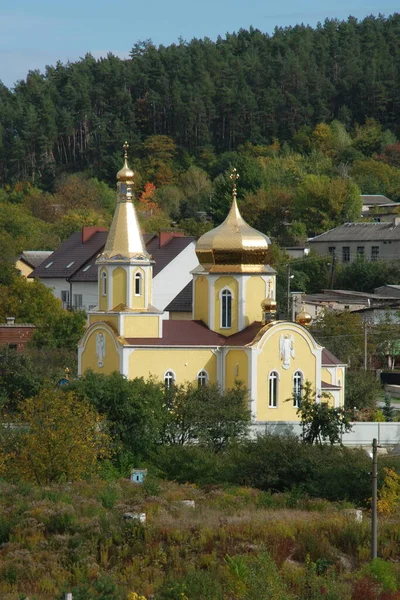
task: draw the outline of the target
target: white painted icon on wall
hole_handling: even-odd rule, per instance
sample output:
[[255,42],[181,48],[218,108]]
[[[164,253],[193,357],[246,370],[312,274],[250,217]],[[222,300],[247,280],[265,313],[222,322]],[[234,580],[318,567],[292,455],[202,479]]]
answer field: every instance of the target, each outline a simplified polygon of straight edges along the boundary
[[98,365],[100,368],[104,366],[105,350],[105,337],[103,333],[98,333],[96,337],[96,354],[98,361]]
[[280,360],[284,362],[282,365],[284,369],[289,369],[290,367],[291,358],[295,358],[294,340],[294,336],[291,334],[281,334],[279,342],[279,350]]

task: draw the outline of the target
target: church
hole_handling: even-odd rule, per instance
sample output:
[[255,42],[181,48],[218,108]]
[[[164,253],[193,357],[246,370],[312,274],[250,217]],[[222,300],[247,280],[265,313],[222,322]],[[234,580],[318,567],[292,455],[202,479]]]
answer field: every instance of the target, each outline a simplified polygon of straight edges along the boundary
[[267,263],[269,238],[248,225],[241,216],[236,199],[237,172],[232,172],[232,205],[224,222],[198,239],[196,249],[199,265],[192,271],[193,303],[191,320],[169,320],[169,314],[152,305],[152,280],[153,262],[145,247],[133,201],[134,174],[127,163],[127,145],[125,145],[125,162],[117,177],[117,205],[104,250],[97,258],[98,278],[98,305],[88,313],[88,324],[85,334],[78,345],[78,374],[83,374],[86,370],[107,374],[117,371],[129,378],[153,376],[169,386],[189,382],[199,386],[217,382],[222,389],[232,388],[237,380],[243,382],[249,392],[249,407],[254,423],[299,420],[296,413],[304,381],[310,381],[319,399],[323,393],[329,393],[329,404],[340,408],[344,402],[345,365],[316,342],[308,330],[311,318],[304,309],[296,316],[296,322],[276,320],[276,273]]

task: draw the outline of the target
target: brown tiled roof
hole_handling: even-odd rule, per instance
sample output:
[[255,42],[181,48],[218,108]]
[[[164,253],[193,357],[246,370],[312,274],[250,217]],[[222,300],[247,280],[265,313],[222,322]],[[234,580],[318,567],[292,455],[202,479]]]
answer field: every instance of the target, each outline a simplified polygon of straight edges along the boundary
[[163,320],[163,334],[161,338],[126,338],[127,343],[134,346],[205,346],[209,347],[228,346],[243,346],[251,342],[261,328],[261,322],[255,322],[240,332],[228,337],[224,337],[211,330],[201,321],[177,320]]
[[193,290],[193,285],[190,281],[181,291],[170,303],[165,309],[165,311],[178,312],[192,312]]
[[342,389],[341,386],[337,386],[323,381],[321,381],[321,389],[330,390],[340,390]]
[[[95,261],[104,248],[108,233],[107,231],[98,231],[89,238],[86,243],[82,243],[82,232],[75,232],[66,240],[41,264],[33,272],[30,277],[49,278],[68,278],[72,281],[87,281],[98,282],[98,271]],[[155,262],[152,275],[156,275],[185,249],[195,238],[191,236],[186,236],[178,238],[173,238],[159,249],[159,235],[151,234],[142,234],[147,249]],[[69,269],[67,267],[71,263]]]
[[327,348],[323,348],[322,353],[322,366],[342,365],[346,364],[344,362],[340,360],[330,352]]
[[[105,244],[107,236],[107,232],[97,232],[84,243],[82,243],[82,232],[75,232],[66,240],[43,262],[32,272],[31,277],[48,278],[67,278],[71,277],[83,266],[95,260],[97,256]],[[67,268],[70,263],[71,266]]]

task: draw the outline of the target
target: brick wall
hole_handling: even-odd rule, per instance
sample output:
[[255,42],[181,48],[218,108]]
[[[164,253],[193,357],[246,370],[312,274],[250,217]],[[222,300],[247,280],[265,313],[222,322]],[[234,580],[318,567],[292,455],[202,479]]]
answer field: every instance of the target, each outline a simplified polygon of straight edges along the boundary
[[20,325],[16,324],[12,325],[6,324],[0,324],[0,345],[4,345],[13,346],[19,351],[23,351],[26,345],[32,337],[35,330],[35,326],[30,324],[22,324]]

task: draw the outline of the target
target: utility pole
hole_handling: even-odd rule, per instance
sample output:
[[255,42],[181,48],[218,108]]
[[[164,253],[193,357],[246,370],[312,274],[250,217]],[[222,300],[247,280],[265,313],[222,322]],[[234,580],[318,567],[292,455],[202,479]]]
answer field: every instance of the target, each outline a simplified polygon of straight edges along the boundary
[[371,559],[374,560],[377,556],[377,478],[378,474],[377,467],[377,455],[378,443],[375,437],[372,444],[372,485],[371,526]]
[[364,321],[364,370],[367,371],[368,367],[367,344],[367,340],[368,342],[367,335],[368,337],[367,321]]
[[334,249],[332,253],[331,271],[330,274],[330,289],[333,289],[334,283],[335,270],[336,262],[336,250]]

